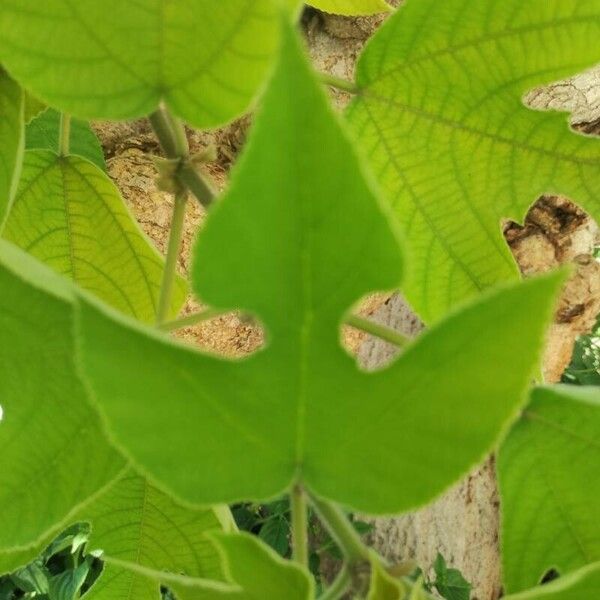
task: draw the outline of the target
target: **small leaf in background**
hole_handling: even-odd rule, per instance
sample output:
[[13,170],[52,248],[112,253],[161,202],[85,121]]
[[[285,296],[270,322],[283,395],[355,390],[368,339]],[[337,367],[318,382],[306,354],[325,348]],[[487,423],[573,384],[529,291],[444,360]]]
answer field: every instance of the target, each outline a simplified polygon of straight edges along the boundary
[[577,338],[573,351],[571,362],[563,374],[562,379],[563,383],[578,385],[589,385],[600,386],[600,314],[598,320],[592,332],[586,335],[582,335]]
[[358,61],[356,82],[360,90],[347,110],[348,119],[406,234],[410,260],[403,292],[421,318],[430,323],[458,304],[499,283],[518,279],[518,268],[503,237],[501,219],[522,221],[531,204],[544,193],[562,193],[581,205],[593,218],[600,219],[600,140],[571,131],[565,114],[532,111],[523,104],[523,95],[534,87],[580,72],[600,61],[600,3],[596,0],[476,0],[409,0],[375,33]]
[[[90,404],[75,361],[72,285],[6,241],[0,240],[0,401],[4,415],[0,423],[0,454],[2,461],[0,472],[0,550],[24,546],[32,543],[48,532],[57,530],[71,511],[107,485],[124,467],[124,460],[107,442],[97,414]],[[0,574],[5,565],[13,562],[10,556],[0,553]],[[23,550],[19,558],[27,557],[29,551]]]
[[87,559],[74,569],[66,571],[49,579],[49,591],[48,589],[49,600],[76,600],[80,597],[79,593],[89,573],[91,560]]
[[393,8],[384,0],[308,0],[308,4],[325,12],[342,15],[354,16],[375,14],[376,13],[389,12]]
[[36,561],[10,575],[10,577],[13,583],[22,591],[28,593],[33,593],[41,595],[48,593],[49,589],[50,574],[45,567]]
[[[125,204],[118,190],[108,176],[95,165],[77,156],[59,157],[51,151],[33,150],[25,153],[22,178],[3,236],[61,274],[70,277],[81,286],[120,311],[146,322],[154,322],[165,260],[144,234]],[[187,287],[183,278],[178,277],[171,312],[174,316],[186,297]]]
[[[564,274],[554,273],[502,288],[467,306],[421,336],[386,370],[365,374],[340,345],[339,322],[356,301],[372,290],[393,288],[401,277],[402,257],[396,230],[307,62],[295,30],[286,32],[282,55],[243,156],[239,160],[228,192],[210,211],[196,247],[193,277],[196,291],[205,304],[222,309],[242,309],[260,317],[268,332],[266,348],[242,361],[227,360],[172,343],[166,337],[123,318],[86,296],[81,298],[80,323],[82,365],[115,442],[149,474],[177,496],[194,503],[237,502],[242,498],[259,502],[280,494],[298,480],[315,493],[361,512],[386,515],[427,503],[482,459],[521,405],[540,356],[544,336]],[[218,469],[190,469],[188,464],[219,465]],[[499,364],[512,365],[498,378]]]
[[259,537],[279,554],[283,557],[289,557],[290,551],[290,525],[287,519],[281,515],[274,515],[268,519],[261,528],[259,533]]
[[[30,122],[26,128],[26,150],[50,150],[55,153],[59,153],[59,143],[61,120],[61,113],[51,108],[45,110]],[[70,133],[70,154],[85,158],[106,172],[106,164],[102,148],[99,141],[88,122],[77,119],[72,119]]]
[[155,110],[163,99],[177,115],[199,128],[220,125],[245,111],[267,75],[277,46],[280,19],[276,1],[264,0],[182,0],[175,2],[124,2],[120,0],[45,0],[33,8],[23,4],[23,0],[3,0],[0,16],[0,55],[5,66],[23,86],[53,107],[85,119],[130,119],[144,116]]
[[600,597],[600,562],[595,562],[574,572],[565,575],[550,583],[538,586],[520,593],[505,595],[502,600],[595,600]]
[[502,557],[504,586],[507,592],[516,592],[527,589],[538,583],[549,569],[556,569],[561,575],[600,559],[600,445],[600,387],[563,386],[537,388],[532,394],[531,401],[501,446],[498,458],[498,466],[502,511]]
[[447,600],[469,600],[472,586],[464,577],[460,570],[448,567],[444,558],[439,552],[433,566],[435,574],[435,578],[433,585],[440,595]]
[[12,80],[0,66],[0,233],[11,206],[18,182],[20,173],[24,142],[23,103],[23,93],[19,85]]

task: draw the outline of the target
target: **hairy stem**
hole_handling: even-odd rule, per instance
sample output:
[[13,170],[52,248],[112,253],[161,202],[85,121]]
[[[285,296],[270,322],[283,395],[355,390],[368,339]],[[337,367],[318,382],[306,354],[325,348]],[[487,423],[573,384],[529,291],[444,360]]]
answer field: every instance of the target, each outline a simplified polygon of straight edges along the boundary
[[358,94],[360,90],[359,89],[355,82],[340,78],[337,77],[328,73],[320,72],[319,77],[322,83],[326,85],[334,88],[351,94]]
[[306,495],[301,486],[295,485],[292,490],[290,495],[292,526],[292,532],[293,554],[294,560],[303,566],[308,567],[308,516]]
[[164,331],[173,331],[198,324],[221,316],[226,313],[216,309],[207,309],[200,312],[196,313],[174,320],[162,323],[159,328]]
[[162,325],[167,319],[169,312],[172,298],[172,294],[177,271],[177,263],[180,251],[183,233],[187,195],[187,190],[176,194],[174,204],[173,215],[166,259],[160,293],[159,302],[157,313],[157,325]]
[[183,124],[169,113],[166,108],[160,108],[149,116],[149,120],[165,154],[170,159],[179,160],[180,164],[176,174],[179,184],[188,189],[204,207],[210,206],[216,195],[213,186],[201,175],[190,160],[188,143]]
[[351,583],[351,573],[346,563],[344,564],[340,572],[332,583],[319,598],[319,600],[339,600],[349,588]]
[[316,510],[320,518],[338,544],[344,555],[349,563],[359,563],[370,559],[368,547],[364,544],[361,538],[344,512],[336,505],[330,502],[311,496],[311,502]]
[[370,320],[359,317],[355,315],[350,315],[345,323],[355,328],[366,332],[385,341],[401,348],[405,346],[411,341],[409,337],[403,335],[387,327],[378,324]]
[[61,113],[60,121],[59,138],[59,156],[66,156],[69,154],[70,146],[71,116],[65,113]]

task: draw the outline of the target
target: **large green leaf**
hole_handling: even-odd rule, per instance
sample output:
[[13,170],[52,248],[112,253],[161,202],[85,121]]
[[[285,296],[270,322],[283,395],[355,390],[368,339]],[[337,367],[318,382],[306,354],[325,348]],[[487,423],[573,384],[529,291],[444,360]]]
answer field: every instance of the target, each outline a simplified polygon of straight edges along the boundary
[[557,386],[553,388],[540,388],[533,393],[532,400],[502,446],[498,463],[502,503],[502,536],[504,584],[507,591],[519,591],[535,585],[550,568],[565,573],[600,559],[600,456],[600,388],[592,387]]
[[600,596],[600,563],[596,562],[577,571],[560,578],[554,582],[537,587],[518,594],[511,594],[504,597],[504,600],[594,600]]
[[[79,284],[116,308],[143,321],[154,321],[162,276],[163,261],[158,252],[144,235],[126,207],[116,187],[100,169],[86,160],[76,156],[60,157],[50,151],[27,151],[25,155],[21,182],[4,233],[5,238],[13,242],[60,273],[71,277]],[[173,314],[177,312],[186,295],[186,284],[179,277],[172,309]]]
[[278,35],[277,0],[141,0],[137,1],[105,0],[4,0],[0,14],[0,53],[7,69],[28,89],[52,106],[84,118],[130,119],[151,113],[163,99],[179,116],[198,127],[214,126],[231,119],[245,110],[262,82],[277,44]]
[[71,303],[73,299],[68,284],[6,242],[0,241],[0,403],[3,409],[0,424],[0,549],[30,544],[47,531],[53,529],[78,505],[107,485],[124,466],[124,462],[107,443],[101,431],[97,415],[90,405],[73,361],[74,347]]
[[[367,291],[392,287],[398,282],[401,262],[397,241],[351,147],[311,74],[292,32],[285,35],[283,55],[230,190],[210,214],[196,250],[194,277],[199,294],[211,305],[226,309],[238,307],[259,315],[268,330],[267,349],[241,362],[223,360],[177,345],[84,297],[81,304],[82,362],[116,443],[159,481],[180,496],[199,503],[271,498],[298,480],[316,493],[367,512],[392,513],[426,502],[480,460],[519,405],[537,360],[543,333],[561,276],[553,275],[508,288],[459,313],[412,345],[388,371],[364,374],[340,346],[340,323],[346,310]],[[498,378],[499,364],[511,366]]]
[[19,178],[24,143],[23,122],[23,94],[20,88],[0,67],[0,232],[10,208]]
[[571,132],[564,114],[532,112],[523,105],[522,95],[532,87],[579,71],[600,60],[600,3],[596,0],[444,0],[408,0],[371,40],[360,60],[357,71],[359,94],[348,110],[349,121],[406,232],[411,258],[404,290],[413,307],[426,320],[436,319],[452,306],[501,281],[515,280],[519,273],[502,235],[501,218],[522,220],[530,204],[542,193],[563,193],[578,202],[595,217],[600,218],[600,142]]
[[367,15],[376,13],[387,12],[391,10],[390,5],[384,0],[309,0],[309,4],[325,12],[343,15]]
[[[26,127],[26,149],[30,150],[35,149],[49,150],[59,153],[59,141],[61,121],[61,113],[52,109],[47,109],[33,119]],[[88,122],[78,119],[72,119],[70,133],[70,153],[87,159],[106,172],[106,164],[102,148],[99,141]]]

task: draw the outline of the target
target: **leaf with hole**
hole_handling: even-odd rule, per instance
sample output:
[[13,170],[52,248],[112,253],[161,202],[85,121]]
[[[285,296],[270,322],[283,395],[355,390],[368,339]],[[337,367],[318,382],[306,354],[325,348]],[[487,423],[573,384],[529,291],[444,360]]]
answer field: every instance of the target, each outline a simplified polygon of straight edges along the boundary
[[505,595],[502,600],[591,600],[600,597],[600,563],[596,562],[586,566],[579,570],[565,575],[550,583],[542,585],[520,593]]
[[[3,236],[58,272],[72,278],[80,285],[119,310],[144,321],[151,322],[155,319],[164,261],[132,217],[117,189],[105,173],[86,160],[76,156],[60,157],[52,152],[38,150],[25,152],[22,178]],[[186,285],[182,278],[178,278],[171,311],[175,315],[186,297]]]
[[523,105],[523,95],[535,86],[578,72],[600,60],[600,3],[596,0],[482,0],[471,4],[462,0],[408,0],[371,39],[356,67],[359,93],[348,109],[347,118],[406,233],[411,259],[403,289],[414,309],[427,321],[435,320],[457,304],[498,283],[517,279],[518,269],[502,236],[502,219],[522,221],[530,205],[543,193],[560,193],[569,196],[595,217],[600,218],[600,202],[596,191],[600,186],[600,142],[569,130],[565,115],[532,111]]
[[509,592],[521,591],[537,584],[548,570],[555,569],[563,574],[600,559],[600,504],[594,500],[600,497],[600,387],[557,386],[535,389],[530,403],[503,444],[498,459],[498,466],[503,515],[502,527],[503,572],[505,589]]
[[[539,356],[543,335],[563,275],[554,274],[503,289],[462,310],[418,340],[387,371],[364,373],[340,346],[340,323],[352,304],[369,291],[394,287],[400,279],[401,257],[397,237],[388,224],[387,215],[301,53],[296,36],[288,30],[279,63],[245,153],[236,170],[230,190],[211,211],[196,248],[193,277],[198,295],[211,306],[224,309],[239,308],[261,317],[267,330],[267,348],[242,361],[225,360],[178,345],[82,295],[80,322],[82,363],[114,441],[139,465],[178,496],[197,503],[271,499],[298,482],[320,496],[369,513],[394,513],[425,503],[438,494],[483,457],[520,404]],[[503,362],[513,366],[501,379],[494,374]],[[209,472],[203,465],[220,465]]]
[[85,119],[131,119],[152,113],[163,100],[178,116],[199,128],[220,125],[245,111],[264,80],[277,45],[279,22],[276,0],[193,0],[125,2],[121,0],[29,0],[4,0],[0,17],[0,52],[5,67],[25,87],[51,106]]

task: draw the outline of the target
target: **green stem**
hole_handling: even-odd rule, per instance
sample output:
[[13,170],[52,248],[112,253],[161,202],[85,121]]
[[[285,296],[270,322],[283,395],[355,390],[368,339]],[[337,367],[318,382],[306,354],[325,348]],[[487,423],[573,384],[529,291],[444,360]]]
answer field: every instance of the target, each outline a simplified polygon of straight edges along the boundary
[[216,193],[212,185],[201,175],[190,161],[189,148],[183,124],[169,113],[166,108],[161,108],[150,115],[149,119],[153,129],[167,158],[179,160],[180,164],[177,174],[177,178],[180,184],[188,189],[204,207],[209,206],[214,200]]
[[360,90],[359,89],[355,82],[354,82],[337,77],[328,73],[320,72],[319,77],[322,83],[326,85],[351,94],[358,94]]
[[157,325],[162,325],[166,320],[168,316],[171,304],[173,288],[177,272],[177,263],[179,256],[183,235],[187,194],[187,190],[176,195],[174,202],[173,215],[166,259],[160,293],[159,302],[157,313]]
[[350,570],[346,564],[344,564],[341,571],[332,583],[319,598],[319,600],[339,600],[348,589],[351,583],[351,574]]
[[293,556],[295,561],[308,568],[308,519],[307,502],[305,493],[301,486],[295,485],[292,490],[290,495],[292,526]]
[[403,335],[387,327],[378,324],[372,321],[351,314],[346,320],[346,324],[380,338],[385,341],[401,348],[405,346],[411,341],[409,337]]
[[368,548],[363,542],[361,538],[344,512],[336,505],[327,501],[311,496],[311,501],[323,523],[327,528],[332,536],[338,544],[349,563],[353,563],[369,561],[370,557]]
[[159,328],[164,331],[174,331],[201,323],[221,316],[225,313],[217,309],[207,309],[200,312],[196,313],[174,320],[161,324]]
[[60,123],[59,138],[59,156],[65,156],[69,155],[70,145],[71,117],[65,113],[61,113]]

